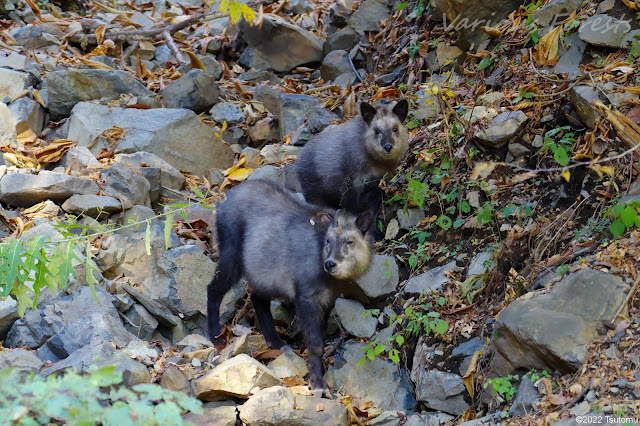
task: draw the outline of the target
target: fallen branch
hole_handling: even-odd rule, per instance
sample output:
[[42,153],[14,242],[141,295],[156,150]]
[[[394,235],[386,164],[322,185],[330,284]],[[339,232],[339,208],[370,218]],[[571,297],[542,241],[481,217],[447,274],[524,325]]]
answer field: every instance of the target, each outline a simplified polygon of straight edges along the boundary
[[169,31],[164,31],[162,34],[166,44],[172,54],[181,65],[185,67],[188,65],[188,62],[184,59],[173,38]]
[[[226,13],[215,12],[211,13],[198,15],[178,23],[155,29],[149,30],[115,31],[109,31],[105,33],[104,40],[121,41],[135,41],[154,40],[164,37],[165,33],[172,35],[178,31],[207,20],[222,18],[230,15]],[[97,38],[95,34],[76,34],[69,38],[70,42],[78,43],[84,46],[90,44],[97,45]]]

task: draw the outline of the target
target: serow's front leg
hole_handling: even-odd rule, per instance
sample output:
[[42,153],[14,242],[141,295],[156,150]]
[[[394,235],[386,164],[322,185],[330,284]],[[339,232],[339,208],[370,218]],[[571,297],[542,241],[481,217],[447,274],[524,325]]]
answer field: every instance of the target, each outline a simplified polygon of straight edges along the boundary
[[324,348],[323,335],[327,320],[327,310],[309,298],[302,296],[297,296],[295,303],[295,307],[300,329],[303,333],[305,346],[307,345],[309,370],[309,383],[311,388],[314,392],[319,391],[329,397],[328,386],[323,378],[324,370],[322,359]]

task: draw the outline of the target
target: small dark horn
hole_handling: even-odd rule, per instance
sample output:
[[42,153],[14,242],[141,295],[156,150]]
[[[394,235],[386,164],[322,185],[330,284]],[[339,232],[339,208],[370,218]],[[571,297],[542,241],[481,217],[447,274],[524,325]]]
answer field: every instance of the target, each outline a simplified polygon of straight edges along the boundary
[[344,209],[340,209],[338,210],[337,210],[334,216],[334,218],[332,226],[335,227],[337,226],[337,219],[340,214],[343,210]]

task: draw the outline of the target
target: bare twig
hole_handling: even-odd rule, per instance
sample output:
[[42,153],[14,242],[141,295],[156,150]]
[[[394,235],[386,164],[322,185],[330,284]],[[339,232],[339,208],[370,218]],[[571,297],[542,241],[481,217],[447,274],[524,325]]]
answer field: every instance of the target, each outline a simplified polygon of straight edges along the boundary
[[335,353],[345,340],[345,336],[341,335],[339,339],[335,342],[323,356],[323,362],[326,362],[329,358],[331,356]]
[[616,321],[615,320],[622,311],[626,305],[627,305],[631,298],[635,293],[640,285],[640,278],[638,278],[635,282],[632,288],[630,289],[628,294],[624,301],[617,310],[614,316],[613,317],[612,322]]
[[[198,23],[208,20],[229,16],[228,13],[223,13],[216,12],[212,13],[198,15],[175,24],[155,29],[149,30],[117,31],[110,31],[105,33],[104,38],[114,41],[133,41],[152,40],[162,38],[164,33],[167,32],[172,35],[176,32]],[[97,44],[97,39],[95,34],[76,34],[69,38],[71,42],[83,44]]]
[[171,52],[172,54],[181,65],[187,67],[188,63],[184,58],[168,30],[162,33],[165,43]]
[[571,408],[583,398],[591,388],[592,384],[592,382],[590,382],[578,395],[569,402],[559,411],[558,410],[558,415],[560,415],[565,411]]

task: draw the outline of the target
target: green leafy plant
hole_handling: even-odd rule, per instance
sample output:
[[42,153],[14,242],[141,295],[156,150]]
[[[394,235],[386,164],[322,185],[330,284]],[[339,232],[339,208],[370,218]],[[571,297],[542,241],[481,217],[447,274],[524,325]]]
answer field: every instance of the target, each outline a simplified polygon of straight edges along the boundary
[[490,57],[488,58],[483,58],[480,62],[478,66],[478,71],[491,67],[497,60],[499,58],[495,57]]
[[612,215],[614,219],[609,226],[609,228],[614,238],[621,236],[625,231],[634,227],[640,228],[640,200],[633,200],[625,203],[619,203],[609,209],[605,214],[605,216]]
[[518,96],[512,100],[512,104],[516,104],[522,101],[527,102],[532,101],[530,100],[534,98],[535,94],[534,92],[530,92],[525,89],[519,89],[518,94]]
[[50,375],[45,379],[38,375],[26,375],[14,369],[7,369],[0,371],[0,418],[9,420],[10,424],[33,425],[43,424],[104,425],[183,425],[182,414],[186,412],[202,414],[202,403],[184,393],[167,390],[156,384],[138,384],[129,389],[122,386],[122,373],[116,372],[114,366],[91,369],[87,375],[81,375],[70,369],[62,375]]
[[528,377],[534,382],[538,381],[541,377],[545,377],[550,379],[551,377],[547,370],[542,370],[541,372],[537,372],[539,371],[535,369],[532,369],[524,375],[524,377]]
[[516,387],[510,382],[513,378],[511,374],[506,377],[499,377],[487,380],[482,387],[487,388],[489,384],[492,385],[494,395],[499,395],[507,401],[511,400],[517,391]]
[[569,164],[570,159],[569,154],[572,150],[575,139],[575,134],[569,131],[571,127],[567,126],[556,128],[545,133],[544,142],[542,148],[535,154],[537,155],[544,153],[550,150],[552,151],[556,162],[563,167]]

